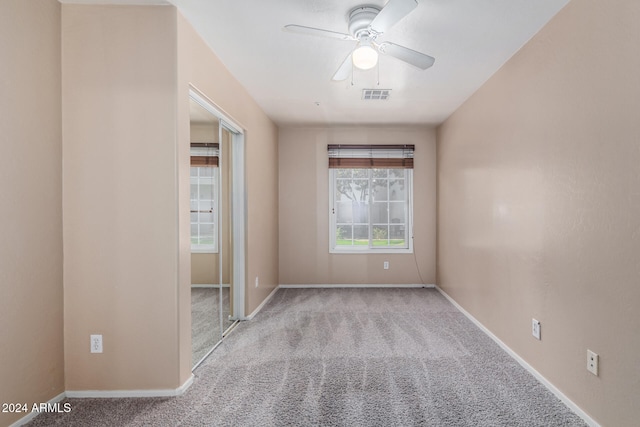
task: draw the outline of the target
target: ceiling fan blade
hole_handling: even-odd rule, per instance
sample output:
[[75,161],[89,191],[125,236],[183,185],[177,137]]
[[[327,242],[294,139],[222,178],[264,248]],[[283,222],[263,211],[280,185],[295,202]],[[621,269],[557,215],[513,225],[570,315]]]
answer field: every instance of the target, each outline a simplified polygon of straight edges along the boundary
[[352,59],[352,52],[350,52],[338,69],[332,78],[332,80],[337,81],[341,81],[347,79],[351,75],[352,71],[353,64]]
[[390,42],[384,42],[376,46],[380,53],[394,57],[410,64],[424,70],[432,66],[436,59],[430,56],[413,50]]
[[380,34],[386,31],[405,16],[418,6],[417,0],[389,0],[385,6],[372,21],[369,27],[376,33]]
[[301,25],[290,24],[284,26],[282,30],[295,33],[334,38],[344,40],[355,40],[351,35],[312,27],[301,26]]

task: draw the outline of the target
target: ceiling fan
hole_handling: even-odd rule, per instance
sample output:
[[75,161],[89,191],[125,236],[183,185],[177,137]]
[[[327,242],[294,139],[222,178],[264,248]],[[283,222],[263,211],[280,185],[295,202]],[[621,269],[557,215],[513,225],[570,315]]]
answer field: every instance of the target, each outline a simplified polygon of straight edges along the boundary
[[332,79],[338,81],[343,80],[351,75],[353,66],[365,70],[372,68],[377,64],[378,53],[396,58],[424,70],[432,66],[435,61],[433,57],[387,41],[378,42],[378,38],[386,31],[419,5],[416,0],[391,0],[381,9],[374,6],[359,6],[350,11],[348,27],[349,34],[316,28],[292,24],[286,25],[283,29],[290,32],[335,38],[347,41],[357,41],[356,45],[339,67]]

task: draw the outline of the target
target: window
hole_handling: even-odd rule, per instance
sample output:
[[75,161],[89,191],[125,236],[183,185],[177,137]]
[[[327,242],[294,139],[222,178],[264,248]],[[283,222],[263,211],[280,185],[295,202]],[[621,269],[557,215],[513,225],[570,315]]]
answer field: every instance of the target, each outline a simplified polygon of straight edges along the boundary
[[412,247],[412,186],[413,146],[402,145],[396,146],[341,146],[329,145],[330,205],[330,252],[339,253],[412,252]]
[[217,230],[218,218],[218,149],[218,144],[193,143],[191,148],[190,199],[191,233],[191,247],[193,252],[207,252],[211,253],[218,252],[218,234]]

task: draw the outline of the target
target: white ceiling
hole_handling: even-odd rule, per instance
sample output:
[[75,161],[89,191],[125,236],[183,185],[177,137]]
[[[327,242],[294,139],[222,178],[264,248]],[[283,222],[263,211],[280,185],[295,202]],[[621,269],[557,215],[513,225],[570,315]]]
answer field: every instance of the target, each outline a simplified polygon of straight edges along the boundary
[[[418,0],[419,6],[377,40],[390,41],[435,57],[435,65],[427,70],[420,70],[388,56],[381,56],[379,63],[379,87],[376,70],[354,72],[353,86],[350,79],[337,83],[330,79],[356,42],[289,33],[282,30],[285,24],[296,24],[347,33],[347,13],[360,5],[384,6],[388,0],[168,0],[176,6],[231,72],[236,77],[272,120],[279,124],[439,124],[451,114],[557,13],[570,0]],[[361,99],[362,88],[392,89],[390,99],[386,101],[365,101]],[[129,3],[125,0],[74,0],[99,3]],[[132,0],[130,3],[166,3],[160,0]]]

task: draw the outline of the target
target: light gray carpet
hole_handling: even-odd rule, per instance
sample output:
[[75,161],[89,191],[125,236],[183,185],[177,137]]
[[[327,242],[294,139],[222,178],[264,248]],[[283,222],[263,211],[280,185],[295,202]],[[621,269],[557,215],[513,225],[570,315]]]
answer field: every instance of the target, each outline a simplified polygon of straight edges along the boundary
[[223,322],[221,326],[220,321],[220,288],[208,287],[192,287],[191,293],[192,333],[192,366],[202,359],[221,338],[223,333],[233,322],[228,320],[230,312],[230,290],[227,286],[222,288],[222,304]]
[[32,421],[31,426],[292,426],[301,425],[373,426],[585,426],[583,422],[440,295],[433,289],[388,289],[281,289],[254,320],[242,323],[195,372],[196,379],[185,395],[176,398],[122,399],[69,399],[73,409],[69,414],[43,414]]

